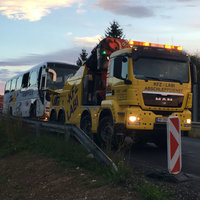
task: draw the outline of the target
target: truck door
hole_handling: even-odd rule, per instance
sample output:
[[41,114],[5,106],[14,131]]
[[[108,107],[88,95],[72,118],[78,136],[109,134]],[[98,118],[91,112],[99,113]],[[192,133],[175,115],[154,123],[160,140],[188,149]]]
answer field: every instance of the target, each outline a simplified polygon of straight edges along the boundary
[[110,86],[111,92],[110,90],[110,95],[114,97],[117,101],[127,100],[127,84],[131,84],[131,82],[128,78],[128,56],[119,56],[117,57],[116,57],[111,60],[110,77],[108,81]]

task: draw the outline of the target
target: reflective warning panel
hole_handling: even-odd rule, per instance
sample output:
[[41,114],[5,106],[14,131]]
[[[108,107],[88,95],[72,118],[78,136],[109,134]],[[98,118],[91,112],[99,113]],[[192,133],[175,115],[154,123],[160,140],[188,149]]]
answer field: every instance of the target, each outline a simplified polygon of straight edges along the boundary
[[181,136],[180,121],[178,117],[177,116],[173,116],[168,118],[167,127],[167,139],[168,157],[168,167],[169,173],[173,174],[177,174],[180,173],[182,167],[182,163],[181,146]]

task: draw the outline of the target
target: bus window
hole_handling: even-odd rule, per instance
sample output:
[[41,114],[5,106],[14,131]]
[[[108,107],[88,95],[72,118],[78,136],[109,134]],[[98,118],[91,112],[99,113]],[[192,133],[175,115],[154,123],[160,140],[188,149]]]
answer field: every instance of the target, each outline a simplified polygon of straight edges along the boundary
[[62,76],[58,76],[56,82],[59,83],[63,82],[63,77]]
[[37,83],[38,73],[36,71],[32,71],[34,72],[31,72],[29,83],[31,86],[34,85],[38,84]]
[[22,76],[18,77],[16,86],[16,90],[17,90],[21,89],[22,81]]
[[29,71],[28,73],[24,74],[22,81],[22,88],[24,88],[28,87]]
[[11,85],[11,91],[14,91],[16,87],[16,79],[13,79]]
[[9,81],[6,83],[5,92],[6,93],[10,92],[10,88],[11,84],[10,86],[11,82],[12,81]]
[[66,82],[69,78],[73,77],[73,73],[71,73],[67,75],[64,75],[64,82]]
[[45,87],[45,77],[42,77],[42,82],[41,89],[44,89]]

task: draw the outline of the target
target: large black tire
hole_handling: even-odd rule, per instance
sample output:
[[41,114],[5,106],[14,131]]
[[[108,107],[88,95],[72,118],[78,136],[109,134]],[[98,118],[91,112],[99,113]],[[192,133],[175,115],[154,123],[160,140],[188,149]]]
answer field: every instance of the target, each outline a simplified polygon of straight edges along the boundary
[[167,148],[167,136],[165,135],[161,135],[163,136],[159,136],[155,141],[155,143],[158,147],[160,149],[166,150]]
[[30,118],[34,118],[32,119],[36,118],[36,105],[34,104],[32,104],[30,108]]
[[181,134],[183,136],[189,136],[189,131],[182,131]]
[[50,116],[50,119],[48,119],[52,122],[55,122],[56,120],[56,112],[54,111],[53,110]]
[[9,116],[10,116],[14,115],[12,113],[12,108],[10,106],[9,112]]
[[61,111],[58,116],[58,122],[61,124],[65,124],[65,115],[64,111]]
[[112,118],[108,116],[105,117],[100,120],[100,121],[98,129],[98,138],[100,145],[103,149],[112,150],[116,147],[114,138],[114,127]]
[[86,115],[82,117],[80,124],[80,128],[92,139],[93,139],[93,135],[91,130],[92,126],[91,119],[89,115]]

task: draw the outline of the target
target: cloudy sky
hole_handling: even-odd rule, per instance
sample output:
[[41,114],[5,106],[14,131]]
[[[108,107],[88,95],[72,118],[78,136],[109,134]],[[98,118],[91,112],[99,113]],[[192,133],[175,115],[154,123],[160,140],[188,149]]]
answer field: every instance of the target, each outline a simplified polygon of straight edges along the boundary
[[183,49],[192,54],[200,53],[200,0],[138,0],[100,0],[0,0],[0,94],[2,94],[4,85],[7,79],[20,72],[28,69],[34,65],[47,61],[63,61],[75,64],[76,61],[82,48],[86,49],[88,53],[96,45],[98,41],[105,33],[106,29],[113,20],[117,20],[124,32],[126,39],[131,40],[143,41],[166,44],[181,45]]

